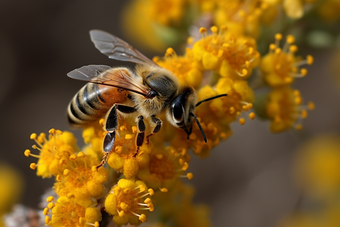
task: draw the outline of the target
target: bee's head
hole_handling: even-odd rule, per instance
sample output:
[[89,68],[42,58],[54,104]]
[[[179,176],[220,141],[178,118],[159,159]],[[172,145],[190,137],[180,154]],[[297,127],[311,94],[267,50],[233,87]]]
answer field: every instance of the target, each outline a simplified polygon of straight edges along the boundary
[[203,102],[211,100],[222,96],[226,96],[227,94],[220,95],[209,98],[196,103],[197,97],[196,91],[190,87],[186,87],[180,90],[182,91],[170,102],[169,108],[168,106],[167,111],[167,119],[172,125],[185,131],[189,137],[192,131],[192,121],[195,120],[199,127],[205,142],[207,142],[205,135],[201,126],[199,122],[194,113],[195,108]]
[[197,119],[196,115],[194,113],[197,106],[204,102],[217,98],[228,95],[226,94],[219,95],[202,100],[196,104],[197,97],[196,92],[193,88],[189,87],[185,87],[180,94],[175,97],[170,103],[170,105],[167,111],[167,117],[169,122],[174,126],[178,128],[182,129],[190,136],[192,129],[192,121],[195,120],[197,124],[201,131],[204,141],[207,142],[206,138],[201,125]]

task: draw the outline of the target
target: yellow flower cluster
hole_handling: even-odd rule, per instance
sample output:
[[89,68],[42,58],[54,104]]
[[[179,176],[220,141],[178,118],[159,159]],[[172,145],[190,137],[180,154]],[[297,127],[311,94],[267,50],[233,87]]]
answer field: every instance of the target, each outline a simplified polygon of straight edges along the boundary
[[280,227],[303,226],[309,227],[320,227],[324,226],[331,227],[340,226],[339,211],[340,204],[338,199],[339,195],[340,183],[340,136],[336,134],[324,134],[309,140],[300,147],[295,158],[294,168],[294,172],[298,185],[301,190],[301,197],[305,204],[313,204],[313,209],[311,209],[307,206],[300,206],[296,207],[295,212],[283,219],[277,226]]
[[263,79],[266,84],[270,86],[272,90],[268,95],[265,106],[265,116],[271,120],[270,129],[273,132],[281,132],[295,127],[298,130],[302,129],[301,120],[307,117],[307,110],[314,110],[314,104],[308,101],[308,105],[303,106],[303,101],[300,92],[297,90],[293,90],[290,86],[296,78],[301,78],[307,75],[307,68],[300,68],[300,66],[305,64],[310,65],[314,62],[312,55],[308,55],[305,60],[301,60],[301,58],[294,56],[298,49],[297,45],[294,45],[295,39],[293,35],[287,35],[286,42],[282,48],[280,48],[280,41],[283,38],[281,34],[275,34],[275,43],[269,45],[269,53],[261,58],[260,68],[262,73]]
[[96,166],[101,162],[96,157],[82,153],[76,144],[76,140],[73,134],[69,132],[63,132],[59,130],[51,129],[49,132],[49,136],[47,140],[44,132],[39,135],[33,133],[30,138],[35,141],[38,145],[33,145],[33,149],[37,149],[40,153],[39,155],[30,153],[32,152],[28,149],[23,153],[28,157],[30,156],[38,158],[38,163],[33,163],[29,166],[32,170],[37,168],[37,175],[44,178],[54,176],[56,180],[54,186],[54,190],[59,197],[55,202],[53,198],[49,198],[49,203],[44,212],[46,216],[45,223],[52,226],[80,226],[97,225],[101,219],[101,215],[97,207],[95,208],[98,199],[104,196],[105,192],[105,188],[103,184],[108,180],[108,171],[104,168],[99,168],[97,172]]

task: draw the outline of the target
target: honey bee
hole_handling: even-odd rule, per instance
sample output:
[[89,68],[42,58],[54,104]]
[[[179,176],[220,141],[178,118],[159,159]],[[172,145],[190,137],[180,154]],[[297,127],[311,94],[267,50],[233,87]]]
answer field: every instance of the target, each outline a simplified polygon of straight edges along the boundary
[[194,113],[196,107],[203,102],[207,101],[227,95],[227,94],[218,95],[201,101],[197,103],[197,95],[195,89],[189,86],[181,85],[175,75],[166,69],[161,67],[141,53],[129,44],[115,36],[103,31],[97,30],[90,30],[90,36],[92,41],[98,50],[112,59],[136,63],[135,71],[125,67],[112,67],[104,65],[88,65],[74,70],[66,74],[71,78],[89,82],[77,93],[71,101],[68,107],[68,119],[71,125],[78,126],[84,126],[92,122],[97,121],[105,116],[104,126],[103,127],[106,132],[103,144],[103,150],[107,153],[111,151],[114,145],[119,115],[128,115],[133,113],[137,114],[137,132],[136,142],[137,150],[135,156],[138,154],[138,148],[144,143],[146,128],[144,122],[145,119],[150,119],[154,126],[150,134],[146,137],[149,142],[149,137],[160,131],[162,126],[162,121],[155,116],[164,111],[167,119],[172,125],[185,131],[189,137],[192,131],[192,122],[195,120],[202,134],[204,141],[207,142],[206,137],[198,120]]

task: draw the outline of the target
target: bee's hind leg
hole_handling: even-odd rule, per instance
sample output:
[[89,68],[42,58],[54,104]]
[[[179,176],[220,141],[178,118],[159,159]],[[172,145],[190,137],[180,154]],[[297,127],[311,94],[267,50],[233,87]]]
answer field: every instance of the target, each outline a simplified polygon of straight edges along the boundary
[[149,144],[150,140],[149,142],[150,139],[149,138],[153,135],[159,132],[162,126],[162,121],[158,118],[154,116],[156,115],[152,115],[151,118],[152,122],[156,124],[156,125],[153,130],[151,134],[147,135],[146,139],[146,141],[147,139],[146,144]]
[[144,118],[141,114],[139,117],[138,115],[137,122],[137,128],[138,132],[136,140],[136,145],[137,149],[136,152],[133,157],[136,157],[138,155],[139,149],[143,144],[145,135],[145,127],[144,120],[143,120]]

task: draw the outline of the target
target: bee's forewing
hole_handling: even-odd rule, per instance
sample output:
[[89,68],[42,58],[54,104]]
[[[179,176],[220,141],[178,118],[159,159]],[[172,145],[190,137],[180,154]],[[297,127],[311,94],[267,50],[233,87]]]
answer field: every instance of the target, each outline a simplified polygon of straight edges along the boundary
[[140,64],[146,64],[155,66],[159,66],[154,62],[141,53],[131,45],[119,38],[106,32],[99,30],[91,30],[90,33],[91,40],[94,44],[97,49],[102,53],[108,56],[109,58],[121,61],[125,61],[132,62]]
[[124,68],[111,68],[110,66],[100,65],[88,65],[72,71],[66,74],[71,78],[99,84],[116,87],[131,91],[142,95],[148,97],[150,89],[142,84],[138,83],[128,69]]

